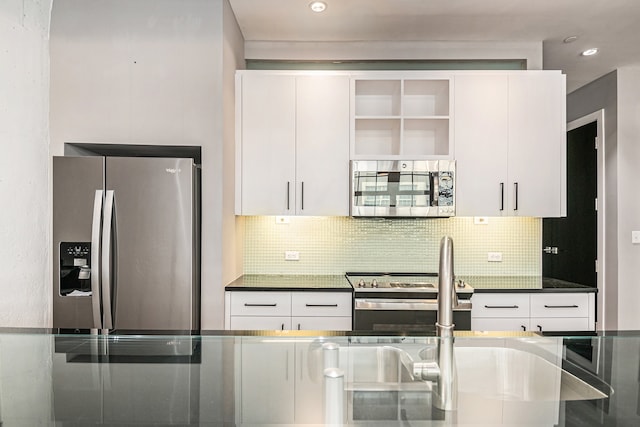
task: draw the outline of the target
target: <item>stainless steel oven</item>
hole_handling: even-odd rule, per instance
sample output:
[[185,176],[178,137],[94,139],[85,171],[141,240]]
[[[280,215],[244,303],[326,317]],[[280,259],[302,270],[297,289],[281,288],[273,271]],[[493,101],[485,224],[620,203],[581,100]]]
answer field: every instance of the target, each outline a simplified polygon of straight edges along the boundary
[[[437,299],[438,293],[437,284],[438,278],[436,274],[424,273],[347,273],[347,277],[354,288],[354,331],[403,332],[417,331],[424,332],[435,332],[435,326],[438,308]],[[454,322],[456,330],[471,330],[471,304],[470,300],[473,290],[470,286],[463,282],[457,282],[456,289],[459,304],[454,308]]]
[[355,217],[449,217],[455,215],[455,161],[444,160],[434,161],[351,161],[351,215]]

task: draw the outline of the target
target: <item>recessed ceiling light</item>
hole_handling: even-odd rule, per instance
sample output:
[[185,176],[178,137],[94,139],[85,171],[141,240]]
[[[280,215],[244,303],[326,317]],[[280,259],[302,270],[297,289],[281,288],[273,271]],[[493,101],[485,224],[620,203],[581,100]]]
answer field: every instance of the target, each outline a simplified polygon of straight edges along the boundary
[[325,2],[321,1],[314,1],[309,4],[310,9],[314,12],[318,12],[316,13],[323,12],[326,8],[327,6]]
[[591,48],[586,50],[581,53],[582,56],[590,56],[594,55],[598,53],[598,48]]
[[578,36],[572,35],[574,36],[569,36],[564,39],[563,42],[566,43],[570,43],[576,41],[578,38]]

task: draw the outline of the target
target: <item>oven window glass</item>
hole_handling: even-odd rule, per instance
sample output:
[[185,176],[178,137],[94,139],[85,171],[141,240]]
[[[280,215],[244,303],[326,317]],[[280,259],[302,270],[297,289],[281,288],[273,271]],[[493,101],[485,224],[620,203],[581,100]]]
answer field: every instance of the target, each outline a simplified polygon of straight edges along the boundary
[[354,205],[359,206],[388,207],[430,207],[432,197],[431,193],[433,177],[431,173],[424,171],[407,172],[354,172]]

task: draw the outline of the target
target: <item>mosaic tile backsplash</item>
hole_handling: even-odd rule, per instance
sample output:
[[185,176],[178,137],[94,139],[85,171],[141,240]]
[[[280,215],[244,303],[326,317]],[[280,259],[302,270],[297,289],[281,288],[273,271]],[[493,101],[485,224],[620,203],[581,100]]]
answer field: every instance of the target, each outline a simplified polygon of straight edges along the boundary
[[[508,276],[541,274],[541,237],[542,221],[538,218],[488,218],[487,224],[474,224],[474,218],[462,217],[439,219],[393,219],[337,217],[288,217],[288,224],[276,223],[276,217],[266,216],[245,217],[244,274],[342,274],[348,271],[373,272],[437,272],[440,238],[448,234],[454,241],[454,266],[456,275],[491,275]],[[487,262],[488,252],[502,252],[502,262]],[[299,261],[285,261],[285,251],[299,251]]]

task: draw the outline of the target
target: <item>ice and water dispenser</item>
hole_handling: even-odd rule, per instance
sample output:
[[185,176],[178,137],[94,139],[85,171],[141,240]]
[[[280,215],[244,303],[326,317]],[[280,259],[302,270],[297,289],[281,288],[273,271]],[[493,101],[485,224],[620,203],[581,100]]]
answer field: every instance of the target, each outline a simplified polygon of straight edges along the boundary
[[60,296],[87,296],[91,295],[91,242],[60,242]]

